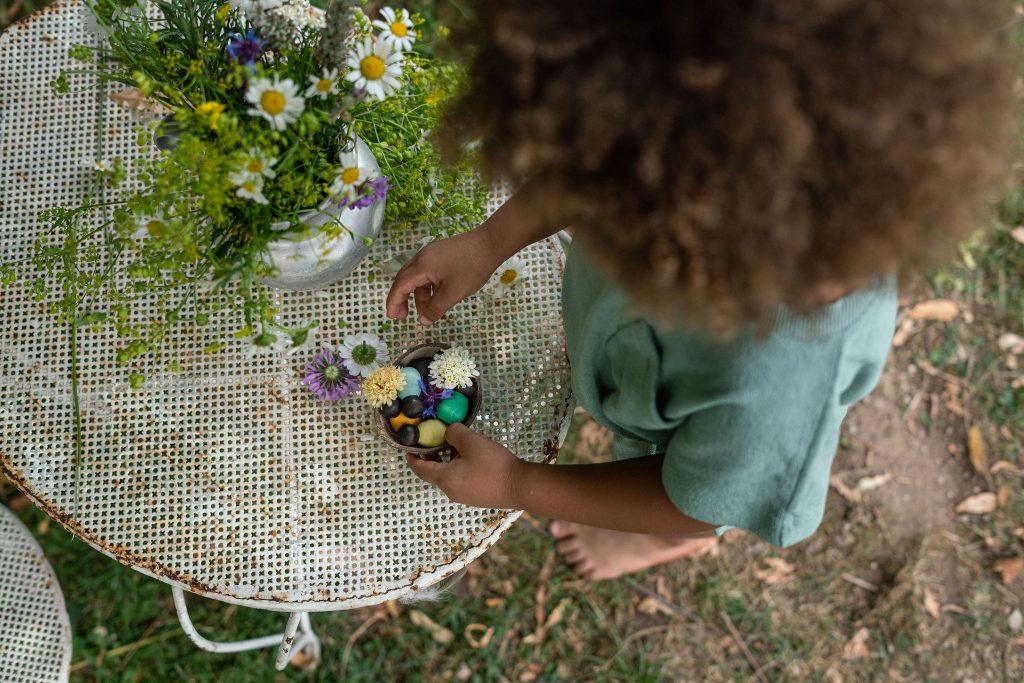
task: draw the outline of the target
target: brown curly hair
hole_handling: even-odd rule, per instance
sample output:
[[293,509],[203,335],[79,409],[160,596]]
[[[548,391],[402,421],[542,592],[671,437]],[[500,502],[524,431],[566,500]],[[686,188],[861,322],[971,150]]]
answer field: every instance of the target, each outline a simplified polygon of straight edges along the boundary
[[473,22],[454,34],[454,44],[470,44],[468,88],[452,109],[444,141],[449,151],[470,140],[480,141],[486,170],[497,176],[542,178],[535,205],[553,220],[569,222],[599,263],[643,308],[728,324],[760,319],[780,302],[803,310],[815,306],[823,288],[864,286],[874,276],[932,261],[938,246],[981,224],[1006,172],[1013,144],[1015,49],[1011,44],[1009,7],[1005,0],[652,0],[639,4],[598,0],[479,0],[471,3]]

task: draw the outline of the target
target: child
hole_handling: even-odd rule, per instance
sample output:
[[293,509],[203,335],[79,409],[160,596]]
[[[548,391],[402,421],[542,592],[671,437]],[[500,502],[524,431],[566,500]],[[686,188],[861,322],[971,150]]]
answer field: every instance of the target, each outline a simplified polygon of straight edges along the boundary
[[781,547],[796,543],[813,533],[822,519],[830,468],[846,409],[871,391],[880,376],[894,327],[896,272],[929,261],[952,238],[982,224],[982,212],[1004,170],[1011,144],[1012,70],[1004,0],[651,1],[642,5],[601,1],[479,0],[473,25],[457,40],[473,42],[468,90],[450,117],[449,147],[477,139],[489,173],[530,179],[513,199],[476,230],[427,246],[398,273],[386,303],[389,317],[406,318],[412,294],[420,321],[427,326],[482,285],[507,256],[571,223],[574,234],[563,290],[563,309],[575,398],[618,437],[616,462],[552,467],[528,462],[459,424],[449,428],[448,438],[460,456],[448,464],[408,459],[413,471],[458,502],[485,507],[522,509],[552,518],[559,551],[586,578],[603,580],[695,552],[727,527],[739,527]]

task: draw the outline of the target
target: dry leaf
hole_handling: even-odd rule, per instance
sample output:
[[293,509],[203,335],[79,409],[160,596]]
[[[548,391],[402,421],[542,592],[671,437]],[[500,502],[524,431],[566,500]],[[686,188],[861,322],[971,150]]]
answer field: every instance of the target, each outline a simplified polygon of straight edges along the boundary
[[319,659],[309,655],[303,650],[298,650],[291,656],[290,664],[296,668],[303,671],[311,671],[316,668],[317,664],[319,663]]
[[558,624],[563,620],[566,607],[570,602],[570,598],[563,598],[554,609],[550,612],[544,625],[545,629],[549,629]]
[[951,321],[956,318],[959,313],[959,307],[954,301],[947,299],[935,299],[922,302],[911,308],[908,314],[911,319],[921,321],[930,321],[928,320],[947,322]]
[[519,680],[522,681],[527,682],[536,680],[542,670],[542,668],[540,664],[536,662],[532,662],[526,666],[526,670],[519,676]]
[[924,609],[936,620],[940,618],[941,613],[939,601],[928,587],[924,587]]
[[996,508],[997,504],[997,497],[995,493],[991,492],[984,492],[970,496],[959,503],[955,508],[955,512],[963,514],[985,514],[993,512]]
[[997,490],[997,504],[1000,509],[1005,509],[1008,502],[1009,492],[1007,485],[1000,485]]
[[651,597],[646,597],[638,604],[637,608],[641,613],[652,615],[660,613],[669,616],[673,616],[675,613],[662,602]]
[[993,565],[993,569],[1000,574],[1003,584],[1011,584],[1017,576],[1024,570],[1024,557],[1018,557],[1016,558],[1006,558],[996,561]]
[[961,606],[953,604],[946,604],[941,606],[941,611],[944,613],[948,612],[952,612],[957,614],[964,615],[968,614],[968,610]]
[[915,321],[909,318],[905,318],[900,324],[894,335],[892,342],[892,345],[897,348],[904,346],[914,329],[914,323]]
[[774,557],[768,557],[762,561],[771,568],[765,570],[754,568],[754,576],[768,585],[775,585],[786,580],[795,569],[795,567],[782,558]]
[[1022,625],[1024,625],[1024,617],[1019,608],[1014,608],[1008,618],[1008,623],[1009,629],[1013,632],[1020,630]]
[[502,608],[505,604],[505,600],[502,598],[496,597],[486,598],[484,603],[487,608],[491,609]]
[[44,518],[37,524],[36,530],[39,535],[47,535],[50,528],[50,518]]
[[854,635],[844,646],[843,657],[844,660],[852,660],[866,658],[870,655],[867,645],[869,635],[868,628],[862,627]]
[[860,503],[862,499],[861,494],[857,491],[853,490],[846,486],[840,478],[836,475],[831,475],[829,481],[831,486],[844,498],[850,502],[855,503]]
[[836,667],[837,665],[834,663],[826,670],[825,675],[829,683],[844,683],[844,680],[841,674]]
[[[468,624],[464,631],[465,640],[475,649],[485,648],[490,642],[494,634],[494,629],[484,624],[476,623]],[[482,633],[477,637],[476,633]]]
[[999,349],[1005,352],[1015,353],[1020,353],[1024,352],[1024,338],[1016,334],[1010,333],[1004,333],[998,338],[997,343]]
[[891,480],[892,476],[889,472],[883,474],[861,478],[857,483],[855,489],[860,492],[865,492],[870,491],[879,487]]
[[979,425],[972,425],[969,430],[968,435],[968,453],[971,464],[978,473],[983,474],[987,473],[987,462],[985,442],[982,435]]
[[469,681],[472,677],[472,670],[466,662],[461,662],[457,671],[455,675],[456,679],[462,682]]
[[109,95],[109,98],[116,103],[134,110],[148,112],[155,114],[162,114],[170,111],[166,107],[155,101],[142,95],[140,91],[136,88],[129,88]]
[[438,624],[431,619],[424,613],[418,610],[411,610],[410,617],[412,623],[428,630],[436,641],[442,644],[446,644],[451,643],[454,639],[454,634],[448,629]]
[[32,503],[29,498],[22,494],[18,494],[8,501],[7,505],[13,512],[21,512],[31,507]]
[[1010,233],[1013,238],[1020,243],[1024,244],[1024,227],[1019,226],[1013,229],[1012,229]]

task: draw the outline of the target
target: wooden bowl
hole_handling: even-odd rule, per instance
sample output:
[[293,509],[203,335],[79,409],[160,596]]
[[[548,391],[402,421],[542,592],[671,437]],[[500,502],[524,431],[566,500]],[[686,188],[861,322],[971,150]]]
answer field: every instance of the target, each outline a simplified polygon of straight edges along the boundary
[[[375,409],[374,414],[380,434],[392,446],[402,451],[414,454],[423,459],[436,456],[451,446],[446,442],[439,446],[431,448],[415,446],[406,446],[398,442],[391,429],[389,421],[379,409]],[[399,367],[403,367],[415,360],[422,358],[432,359],[438,352],[449,348],[449,344],[424,344],[412,348],[406,351],[396,359],[395,364]],[[479,410],[482,400],[482,388],[478,377],[474,377],[472,381],[475,387],[474,395],[469,401],[468,413],[462,423],[468,427],[472,424]]]

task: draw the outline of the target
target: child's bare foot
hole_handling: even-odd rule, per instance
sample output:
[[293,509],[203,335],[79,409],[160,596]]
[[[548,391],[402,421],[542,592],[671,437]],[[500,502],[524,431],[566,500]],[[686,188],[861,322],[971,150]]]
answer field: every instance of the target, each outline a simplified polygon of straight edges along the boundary
[[694,538],[671,540],[664,537],[615,531],[555,520],[549,527],[558,550],[579,575],[591,581],[611,579],[681,558],[701,554],[719,541],[717,537]]

